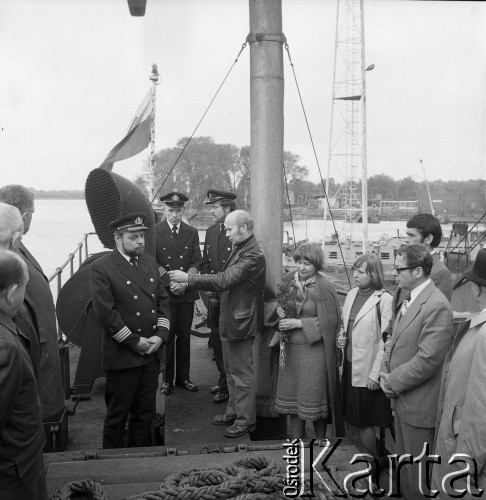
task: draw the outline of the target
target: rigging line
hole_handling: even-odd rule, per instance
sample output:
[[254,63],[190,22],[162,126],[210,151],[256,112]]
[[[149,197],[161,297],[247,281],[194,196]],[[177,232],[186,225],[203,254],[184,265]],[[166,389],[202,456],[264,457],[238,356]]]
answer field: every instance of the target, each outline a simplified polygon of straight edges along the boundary
[[162,188],[183,154],[199,127],[217,96],[232,70],[238,61],[241,54],[246,47],[248,43],[246,40],[242,45],[242,46],[237,56],[217,90],[196,126],[188,140],[186,142],[180,153],[159,187],[153,196],[151,202],[150,200],[150,205],[152,205],[155,199]]
[[289,194],[287,179],[286,173],[285,166],[284,162],[282,162],[283,171],[287,195],[288,205],[289,206],[290,220],[293,234],[294,244],[294,250],[297,247],[296,242],[294,226],[293,222],[291,206]]
[[286,42],[284,45],[288,55],[290,66],[291,66],[295,82],[305,120],[311,143],[314,155],[318,169],[324,194],[326,200],[334,230],[337,237],[337,241],[339,249],[344,266],[345,271],[349,286],[352,287],[346,263],[344,257],[340,240],[332,213],[328,196],[324,183],[313,139],[308,120],[299,86],[298,83],[293,63],[290,54],[289,47]]

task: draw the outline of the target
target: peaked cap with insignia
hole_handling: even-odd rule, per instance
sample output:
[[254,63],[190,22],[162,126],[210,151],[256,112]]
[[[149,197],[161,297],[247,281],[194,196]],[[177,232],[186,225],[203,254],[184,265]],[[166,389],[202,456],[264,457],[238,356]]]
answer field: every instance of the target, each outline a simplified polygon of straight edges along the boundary
[[170,192],[160,198],[160,201],[169,206],[174,207],[183,207],[185,202],[188,201],[188,197],[184,194],[180,192]]
[[144,231],[149,229],[145,224],[146,215],[142,212],[136,212],[134,213],[126,214],[113,221],[109,225],[109,227],[116,231],[128,231],[132,232],[137,231]]
[[207,199],[204,204],[209,204],[222,201],[232,201],[236,199],[237,195],[232,192],[212,189],[207,191]]

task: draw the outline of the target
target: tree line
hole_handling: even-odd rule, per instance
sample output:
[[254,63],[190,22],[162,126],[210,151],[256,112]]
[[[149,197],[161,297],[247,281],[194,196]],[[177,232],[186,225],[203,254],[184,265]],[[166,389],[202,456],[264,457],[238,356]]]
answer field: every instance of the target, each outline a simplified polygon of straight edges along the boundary
[[[217,188],[234,192],[245,205],[250,202],[250,146],[239,147],[232,144],[218,144],[210,136],[200,136],[192,139],[182,155],[181,153],[188,140],[187,136],[178,140],[175,147],[160,150],[155,155],[154,189],[160,188],[158,196],[171,191],[178,190],[187,194],[192,202],[198,205],[204,204],[208,188]],[[397,181],[384,173],[368,177],[368,200],[417,200],[419,191],[425,190],[425,181],[417,182],[410,175]],[[295,193],[315,195],[323,192],[323,184],[308,181],[309,169],[302,164],[299,155],[288,151],[284,151],[283,165],[288,188]],[[430,190],[434,193],[484,193],[486,189],[486,180],[480,179],[464,181],[445,181],[439,180],[429,182]],[[145,160],[142,174],[139,174],[134,182],[147,193],[150,167],[149,160]],[[334,179],[330,179],[328,191],[331,198],[342,185]],[[360,182],[357,182],[356,189],[361,193]]]

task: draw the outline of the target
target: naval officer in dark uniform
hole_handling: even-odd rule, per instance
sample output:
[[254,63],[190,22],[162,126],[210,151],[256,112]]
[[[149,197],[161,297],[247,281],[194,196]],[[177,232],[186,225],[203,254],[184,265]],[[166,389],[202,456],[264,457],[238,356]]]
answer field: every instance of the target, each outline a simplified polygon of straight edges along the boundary
[[144,253],[146,227],[143,213],[127,214],[109,224],[114,231],[116,247],[112,252],[94,261],[90,268],[90,283],[94,314],[104,330],[103,341],[103,368],[107,371],[105,397],[107,409],[103,433],[103,448],[118,448],[124,446],[126,420],[130,411],[129,446],[135,447],[148,446],[152,419],[155,415],[155,401],[160,363],[158,351],[167,338],[170,326],[170,315],[167,293],[154,258]]
[[[193,274],[198,274],[201,263],[201,255],[198,232],[195,228],[183,222],[182,217],[185,209],[184,205],[188,198],[185,194],[178,192],[170,192],[160,198],[164,205],[165,219],[156,225],[156,259],[160,267],[159,271],[163,274],[170,270],[179,270]],[[169,292],[171,320],[171,326],[167,343],[165,372],[161,392],[167,395],[171,394],[173,390],[175,373],[175,384],[191,392],[196,392],[198,388],[190,379],[190,338],[195,302],[198,298],[198,292],[194,290],[187,291],[187,284],[183,284],[171,282],[168,288]]]
[[[212,189],[207,191],[207,199],[204,204],[209,205],[214,224],[207,228],[203,252],[203,261],[201,267],[201,274],[213,274],[221,272],[231,253],[232,249],[232,244],[226,234],[224,223],[227,215],[236,209],[236,194],[226,191]],[[211,328],[211,337],[216,365],[220,375],[218,385],[211,388],[211,392],[215,394],[213,401],[216,403],[223,403],[229,399],[228,388],[224,366],[222,345],[218,327]],[[217,292],[207,292],[210,297],[221,300],[221,293]],[[211,318],[217,324],[220,318]]]

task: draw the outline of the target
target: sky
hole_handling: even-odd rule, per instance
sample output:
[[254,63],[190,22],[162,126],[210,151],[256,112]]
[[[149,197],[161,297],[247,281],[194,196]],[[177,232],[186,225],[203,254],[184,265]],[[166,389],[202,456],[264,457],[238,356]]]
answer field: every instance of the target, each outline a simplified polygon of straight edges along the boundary
[[[130,17],[126,0],[0,0],[0,185],[18,183],[38,189],[83,189],[89,171],[99,166],[113,146],[122,139],[134,113],[150,87],[149,74],[155,61],[162,79],[157,88],[156,129],[156,150],[173,147],[180,138],[190,136],[249,33],[249,0],[148,0],[144,18]],[[398,179],[409,176],[422,181],[421,158],[429,180],[461,180],[486,178],[485,134],[486,72],[486,2],[364,0],[366,63],[376,66],[367,76],[367,125],[368,175],[386,174]],[[321,171],[324,177],[328,155],[336,14],[336,0],[282,0],[283,24],[315,144]],[[216,143],[250,145],[249,51],[246,47],[196,135],[213,137]],[[320,178],[291,71],[284,52],[285,80],[285,149],[299,155],[314,183]],[[114,171],[131,179],[141,172],[149,149],[132,158],[115,164]]]

